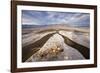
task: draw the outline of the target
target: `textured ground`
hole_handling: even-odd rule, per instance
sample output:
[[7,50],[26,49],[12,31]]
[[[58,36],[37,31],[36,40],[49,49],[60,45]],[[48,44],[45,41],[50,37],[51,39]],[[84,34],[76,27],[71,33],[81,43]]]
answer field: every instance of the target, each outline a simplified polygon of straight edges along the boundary
[[89,32],[86,32],[86,29],[84,33],[83,31],[85,30],[81,29],[80,32],[78,28],[77,30],[79,31],[75,31],[75,29],[66,30],[62,29],[56,30],[52,29],[46,30],[42,29],[40,30],[39,30],[35,32],[36,31],[32,31],[29,33],[25,33],[25,29],[24,32],[24,34],[22,36],[22,58],[23,62],[27,62],[42,61],[52,61],[67,60],[76,60],[89,59],[89,47],[90,49],[89,43],[90,45],[89,38]]

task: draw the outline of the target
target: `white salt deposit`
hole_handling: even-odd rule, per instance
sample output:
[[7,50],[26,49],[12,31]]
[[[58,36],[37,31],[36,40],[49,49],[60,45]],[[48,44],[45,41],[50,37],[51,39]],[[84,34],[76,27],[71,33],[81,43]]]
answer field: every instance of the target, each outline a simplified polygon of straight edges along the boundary
[[40,50],[31,56],[27,61],[27,62],[32,61],[49,61],[50,60],[52,61],[55,60],[53,61],[58,60],[79,60],[77,59],[81,60],[79,59],[85,59],[80,52],[79,52],[75,49],[71,47],[64,43],[64,38],[59,34],[57,33],[55,34],[51,37],[49,39],[43,46]]
[[88,33],[84,33],[78,32],[76,33],[72,31],[68,32],[69,31],[59,31],[59,33],[67,37],[73,41],[84,46],[88,47],[89,49],[90,45],[89,38],[90,40],[89,35]]

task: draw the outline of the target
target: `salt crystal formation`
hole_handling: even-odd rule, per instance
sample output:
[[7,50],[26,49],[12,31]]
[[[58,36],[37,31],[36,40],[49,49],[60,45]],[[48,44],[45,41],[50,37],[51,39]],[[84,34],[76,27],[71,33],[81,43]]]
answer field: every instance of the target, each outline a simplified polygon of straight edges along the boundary
[[71,47],[66,44],[65,45],[64,39],[60,34],[56,33],[51,37],[50,37],[48,41],[46,41],[46,43],[41,47],[39,51],[38,51],[29,58],[26,62],[41,61],[49,61],[64,60],[79,60],[77,59],[81,60],[79,59],[85,59],[82,54],[75,49]]

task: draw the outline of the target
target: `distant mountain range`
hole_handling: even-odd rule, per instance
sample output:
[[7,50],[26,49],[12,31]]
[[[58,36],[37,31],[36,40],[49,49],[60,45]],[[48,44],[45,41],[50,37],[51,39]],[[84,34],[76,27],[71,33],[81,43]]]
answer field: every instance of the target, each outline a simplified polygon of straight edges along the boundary
[[28,24],[24,25],[26,24],[22,25],[22,28],[36,28],[48,26],[49,25],[26,25]]
[[30,24],[32,25],[23,24],[22,27],[22,29],[27,28],[37,28],[50,27],[90,27],[88,26],[83,26],[85,25],[81,26],[74,26],[67,24],[57,24],[45,25],[34,25]]

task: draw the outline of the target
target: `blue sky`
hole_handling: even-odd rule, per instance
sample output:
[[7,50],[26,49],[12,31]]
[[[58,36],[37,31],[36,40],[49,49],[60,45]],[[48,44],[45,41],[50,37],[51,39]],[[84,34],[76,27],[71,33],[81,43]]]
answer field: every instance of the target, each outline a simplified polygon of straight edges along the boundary
[[25,25],[46,25],[61,24],[67,24],[68,25],[69,24],[71,26],[90,26],[90,14],[88,13],[82,13],[72,12],[74,13],[70,12],[61,12],[47,11],[41,11],[27,10],[22,10],[22,24]]

